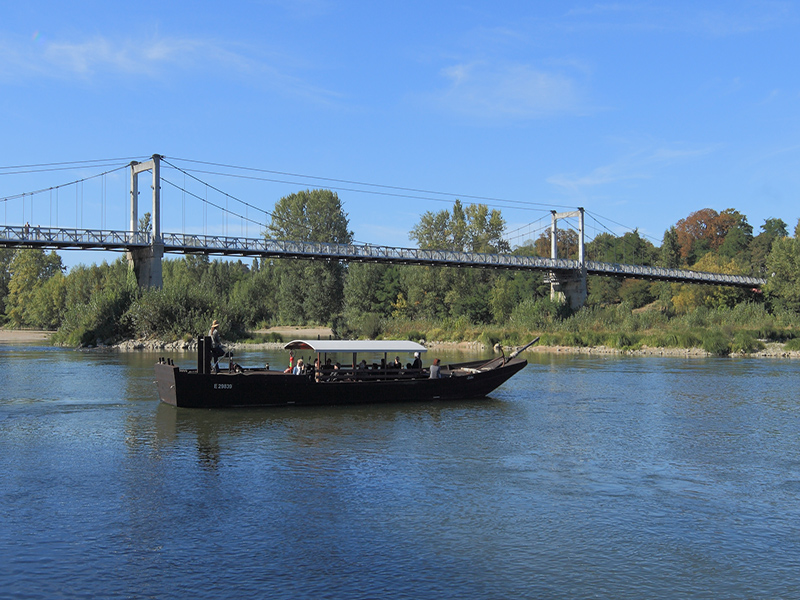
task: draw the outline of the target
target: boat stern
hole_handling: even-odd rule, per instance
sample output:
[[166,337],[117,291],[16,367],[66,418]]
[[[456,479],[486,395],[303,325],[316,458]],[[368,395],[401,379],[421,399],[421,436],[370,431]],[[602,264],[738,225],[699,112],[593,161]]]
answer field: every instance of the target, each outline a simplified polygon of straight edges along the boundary
[[176,380],[176,376],[179,370],[178,366],[160,362],[155,365],[156,382],[160,399],[164,402],[177,407]]

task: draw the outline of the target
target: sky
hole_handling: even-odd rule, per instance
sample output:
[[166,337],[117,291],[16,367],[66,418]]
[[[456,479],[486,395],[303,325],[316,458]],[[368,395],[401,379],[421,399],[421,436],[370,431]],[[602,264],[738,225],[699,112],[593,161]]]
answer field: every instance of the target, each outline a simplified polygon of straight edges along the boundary
[[[756,234],[766,218],[782,218],[792,231],[800,216],[800,68],[800,3],[792,1],[628,2],[356,2],[319,0],[211,2],[3,2],[0,33],[0,199],[64,184],[158,154],[166,156],[162,203],[163,231],[258,236],[273,204],[284,195],[319,186],[338,191],[357,241],[394,246],[413,247],[408,235],[423,213],[450,208],[455,197],[501,209],[512,246],[524,243],[549,223],[551,210],[587,209],[587,240],[606,230],[619,235],[635,227],[658,246],[665,230],[698,209],[735,209],[746,215]],[[126,228],[128,175],[123,169],[78,185],[2,203],[3,223]],[[61,252],[66,265],[114,260],[114,253]],[[81,169],[45,170],[20,166],[78,162]],[[198,197],[243,215],[237,221]],[[140,190],[150,185],[141,175]]]

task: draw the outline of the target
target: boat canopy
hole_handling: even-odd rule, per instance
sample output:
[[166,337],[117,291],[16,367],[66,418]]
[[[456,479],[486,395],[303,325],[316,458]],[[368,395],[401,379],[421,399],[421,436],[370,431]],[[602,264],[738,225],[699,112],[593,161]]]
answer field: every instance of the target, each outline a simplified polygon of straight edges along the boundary
[[424,352],[428,350],[422,345],[415,342],[398,340],[294,340],[284,346],[284,350],[311,350],[318,353],[360,353],[364,352],[387,353],[405,352],[409,353],[416,352]]

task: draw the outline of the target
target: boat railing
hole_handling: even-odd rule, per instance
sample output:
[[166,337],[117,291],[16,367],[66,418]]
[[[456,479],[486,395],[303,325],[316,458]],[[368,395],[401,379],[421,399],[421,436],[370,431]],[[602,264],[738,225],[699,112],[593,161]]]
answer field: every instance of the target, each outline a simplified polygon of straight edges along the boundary
[[[426,377],[428,372],[424,369],[369,369],[347,367],[343,367],[339,369],[322,369],[317,380],[322,383],[330,383],[352,381],[377,381],[386,380],[417,379]],[[317,376],[311,371],[310,377],[315,378]]]

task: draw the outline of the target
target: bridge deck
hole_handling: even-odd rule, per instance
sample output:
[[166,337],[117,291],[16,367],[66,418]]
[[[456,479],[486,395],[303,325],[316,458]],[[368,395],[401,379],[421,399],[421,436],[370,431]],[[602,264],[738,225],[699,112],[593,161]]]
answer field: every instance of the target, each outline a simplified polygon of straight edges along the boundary
[[[289,241],[221,236],[162,233],[163,252],[172,253],[307,259],[421,265],[543,271],[567,274],[581,270],[579,262],[571,259],[556,259],[505,254],[487,254],[368,245],[355,245]],[[150,246],[150,234],[140,232],[19,226],[1,226],[0,231],[0,247],[21,247],[51,249],[84,249],[122,251]],[[585,265],[588,274],[677,282],[724,285],[753,288],[766,283],[764,278],[692,271],[688,270],[587,261]]]

